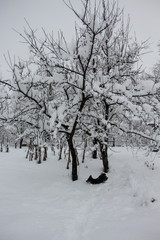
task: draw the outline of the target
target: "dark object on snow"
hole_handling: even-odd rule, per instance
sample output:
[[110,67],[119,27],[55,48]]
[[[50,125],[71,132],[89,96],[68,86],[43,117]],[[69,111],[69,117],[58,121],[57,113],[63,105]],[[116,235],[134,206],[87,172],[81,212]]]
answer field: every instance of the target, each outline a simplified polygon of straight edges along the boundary
[[156,148],[151,151],[153,152],[158,152],[159,150],[160,149]]
[[86,181],[87,183],[96,184],[104,183],[108,178],[105,173],[102,173],[99,177],[94,179],[91,174],[88,179]]

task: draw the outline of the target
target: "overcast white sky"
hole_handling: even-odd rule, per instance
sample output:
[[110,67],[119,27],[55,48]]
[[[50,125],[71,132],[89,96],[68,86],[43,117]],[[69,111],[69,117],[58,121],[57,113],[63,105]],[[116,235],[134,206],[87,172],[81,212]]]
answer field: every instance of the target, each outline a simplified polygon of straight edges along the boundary
[[[24,44],[20,43],[21,39],[12,29],[13,28],[21,32],[23,31],[23,27],[25,24],[24,18],[28,19],[27,20],[34,29],[39,28],[39,32],[42,27],[48,32],[54,31],[56,37],[56,34],[59,29],[63,30],[64,34],[68,39],[72,39],[75,20],[73,13],[66,7],[62,0],[0,0],[0,68],[0,72],[4,76],[6,76],[7,66],[4,59],[3,54],[7,54],[7,51],[9,51],[11,56],[19,56],[25,59],[25,54],[26,48]],[[154,52],[148,54],[143,58],[144,66],[148,68],[152,67],[155,62],[160,59],[160,57],[158,54],[158,50],[157,45],[160,39],[160,0],[119,0],[119,6],[125,8],[125,13],[130,15],[132,28],[136,33],[137,38],[140,42],[149,38],[151,43],[150,50]],[[80,0],[72,0],[74,6],[78,8],[80,7]]]

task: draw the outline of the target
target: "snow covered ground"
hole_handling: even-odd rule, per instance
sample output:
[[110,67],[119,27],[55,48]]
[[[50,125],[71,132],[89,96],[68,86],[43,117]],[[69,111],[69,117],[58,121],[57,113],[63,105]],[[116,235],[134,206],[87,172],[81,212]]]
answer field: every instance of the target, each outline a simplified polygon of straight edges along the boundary
[[[102,164],[100,160],[93,160],[88,156],[84,164],[80,164],[78,169],[79,175],[79,180],[75,182],[71,181],[70,177],[71,171],[66,169],[66,160],[59,160],[50,151],[48,160],[40,165],[35,162],[29,162],[25,157],[26,154],[24,149],[11,149],[9,153],[0,153],[0,240],[95,240],[160,240],[160,157],[155,153],[148,157],[141,151],[130,151],[124,148],[113,148],[114,152],[110,150],[110,171],[107,175],[109,179],[105,183],[98,185],[87,184],[85,181],[91,173],[96,178],[101,172],[102,168]],[[144,163],[148,160],[148,166]]]

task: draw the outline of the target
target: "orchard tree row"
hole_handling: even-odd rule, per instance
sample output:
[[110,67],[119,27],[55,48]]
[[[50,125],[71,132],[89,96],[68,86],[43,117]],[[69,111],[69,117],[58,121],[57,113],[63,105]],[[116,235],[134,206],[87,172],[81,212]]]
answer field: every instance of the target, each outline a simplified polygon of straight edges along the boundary
[[12,72],[12,78],[7,80],[3,79],[0,80],[1,86],[3,93],[1,96],[1,120],[2,126],[9,127],[17,130],[19,140],[26,136],[33,138],[38,135],[37,145],[51,141],[62,141],[67,143],[71,155],[72,163],[72,181],[78,180],[77,167],[77,154],[74,143],[77,138],[84,140],[84,145],[87,139],[92,143],[94,152],[99,148],[103,166],[104,173],[109,170],[108,154],[109,137],[114,137],[119,135],[131,144],[139,144],[144,143],[149,146],[153,143],[158,146],[159,131],[160,99],[159,91],[160,87],[159,72],[159,66],[157,65],[154,70],[152,76],[142,73],[140,66],[139,61],[146,48],[146,42],[138,43],[135,37],[130,36],[130,29],[129,20],[124,20],[124,14],[119,8],[117,2],[111,1],[100,0],[97,6],[97,1],[86,0],[82,0],[82,10],[78,11],[69,0],[66,5],[77,18],[77,23],[75,27],[75,36],[71,43],[67,42],[62,32],[59,32],[57,39],[43,30],[43,38],[38,39],[35,32],[26,21],[27,26],[20,35],[28,46],[29,56],[28,60],[20,60],[14,63],[8,58],[8,63]]

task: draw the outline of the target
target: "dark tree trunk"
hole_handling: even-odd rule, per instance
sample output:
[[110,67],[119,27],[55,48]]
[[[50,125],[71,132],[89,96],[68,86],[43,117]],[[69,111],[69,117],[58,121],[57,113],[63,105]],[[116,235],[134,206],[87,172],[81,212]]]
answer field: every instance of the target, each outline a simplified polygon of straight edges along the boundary
[[7,142],[6,148],[6,152],[9,152],[9,144]]
[[3,143],[1,141],[1,152],[3,152]]
[[22,148],[23,138],[22,139],[21,137],[20,142],[19,148],[21,149]]
[[44,147],[44,152],[43,161],[46,161],[47,159],[47,147]]
[[[97,159],[97,147],[96,149],[92,151],[92,157],[93,159]],[[96,138],[95,139],[94,137],[93,142],[94,147],[97,143],[98,142]]]
[[70,151],[72,158],[72,180],[74,181],[78,180],[77,169],[77,157],[75,149],[73,145],[73,143],[72,138],[70,139],[68,139],[68,143]]
[[96,149],[92,151],[92,157],[93,159],[97,159],[97,149]]
[[[104,124],[103,128],[104,126],[104,131],[106,132],[106,136],[103,142],[101,141],[99,141],[101,156],[103,163],[103,171],[107,173],[109,169],[108,153],[108,132],[106,127]],[[110,105],[107,103],[105,97],[103,100],[105,112],[105,118],[106,122],[108,120]]]
[[39,152],[38,157],[39,155],[39,158],[37,163],[40,164],[41,164],[41,147],[39,147],[38,152]]
[[61,142],[60,141],[60,145],[59,156],[59,160],[63,159],[62,158],[63,143]]
[[[73,142],[73,138],[75,134],[77,125],[78,123],[78,117],[79,119],[78,113],[73,124],[71,132],[66,134],[68,144],[72,159],[72,180],[74,181],[78,180],[77,167],[77,157],[76,152],[74,148]],[[79,113],[82,112],[84,106],[86,102],[89,98],[89,96],[87,97],[85,97],[85,93],[83,92],[82,93],[82,98],[81,103],[79,109]],[[83,90],[85,89],[86,72],[86,68],[84,73],[83,80]]]
[[[78,117],[79,119],[78,113],[73,124],[72,130],[71,131],[69,135],[67,132],[67,139],[69,148],[71,153],[72,159],[72,180],[74,181],[78,180],[77,167],[77,157],[76,152],[73,145],[73,138],[75,134],[76,129],[78,122]],[[89,98],[90,97],[85,97],[85,95],[83,91],[82,94],[82,98],[81,103],[79,109],[79,113],[82,112],[84,106],[86,102]],[[84,85],[85,82],[86,74],[86,70],[85,70],[83,82]],[[83,87],[84,89],[85,85]]]
[[36,146],[35,149],[35,155],[34,159],[37,160],[38,158],[38,146]]
[[103,170],[106,174],[108,172],[109,168],[108,153],[108,146],[103,144],[104,143],[100,143],[100,148],[101,156],[103,164]]
[[84,145],[83,154],[82,159],[82,163],[84,163],[86,150],[87,146],[87,140],[86,138]]
[[29,156],[29,161],[32,161],[33,159],[33,154],[34,154],[31,150]]
[[115,147],[115,138],[113,138],[113,147]]
[[29,151],[29,161],[32,161],[33,159],[34,151],[33,138],[30,138]]
[[3,152],[3,148],[4,140],[4,136],[2,136],[1,145],[1,152]]
[[26,160],[28,158],[29,154],[29,148],[28,148],[26,156]]

